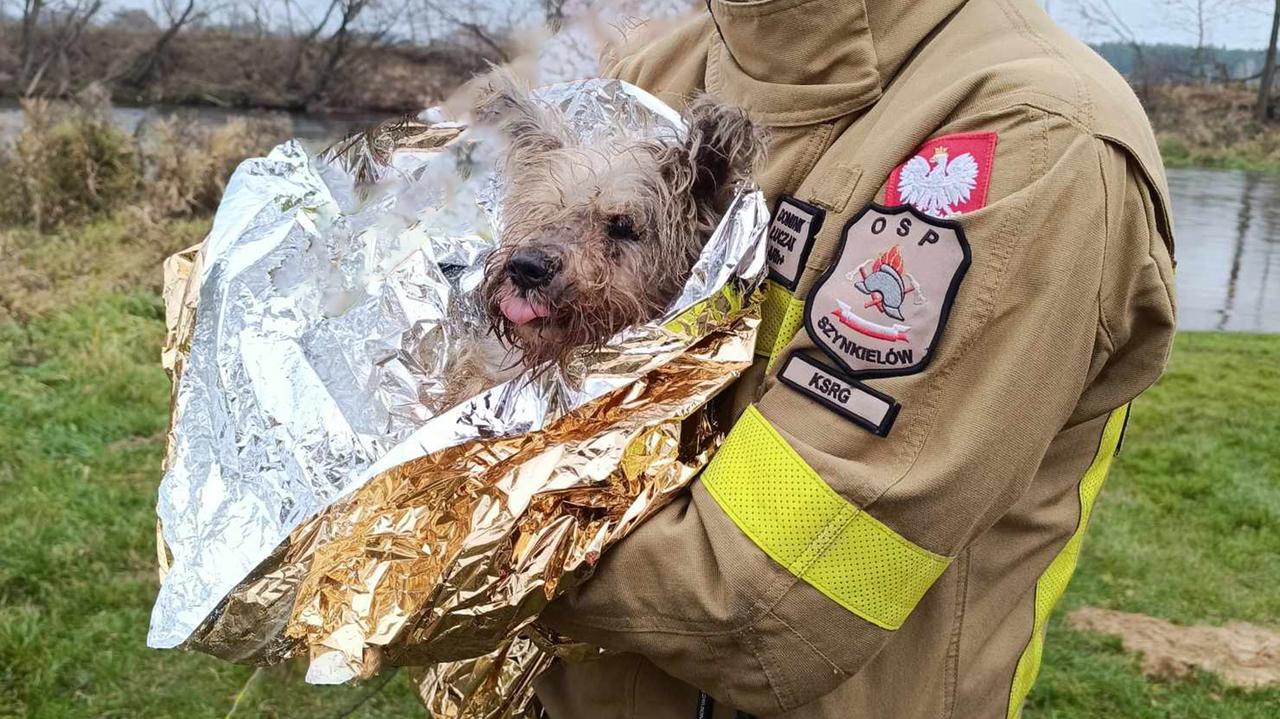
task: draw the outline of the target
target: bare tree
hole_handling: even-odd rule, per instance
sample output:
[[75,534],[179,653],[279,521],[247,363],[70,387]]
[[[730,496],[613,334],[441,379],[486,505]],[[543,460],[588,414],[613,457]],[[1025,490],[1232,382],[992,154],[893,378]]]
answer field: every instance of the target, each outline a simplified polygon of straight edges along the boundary
[[335,75],[353,47],[356,21],[375,0],[336,0],[339,12],[338,26],[326,42],[326,56],[323,64],[310,91],[303,102],[308,104],[324,96]]
[[[1160,9],[1164,24],[1194,40],[1193,66],[1189,70],[1193,78],[1205,82],[1215,79],[1224,82],[1229,80],[1229,71],[1226,65],[1218,61],[1217,54],[1211,46],[1213,31],[1217,22],[1224,17],[1241,9],[1245,0],[1161,0]],[[1207,68],[1212,68],[1212,73],[1207,72]]]
[[183,29],[197,22],[206,16],[210,9],[197,10],[197,0],[157,0],[157,15],[163,15],[167,24],[164,29],[150,45],[134,58],[124,72],[122,80],[136,87],[141,87],[151,80],[166,52],[173,41]]
[[513,50],[512,41],[520,31],[545,26],[555,29],[569,17],[570,4],[569,0],[513,0],[501,4],[482,0],[418,0],[416,9],[424,17],[430,38],[451,38],[471,44],[487,60],[500,63],[510,62]]
[[431,15],[434,25],[446,35],[461,33],[476,43],[501,64],[512,60],[506,42],[510,33],[521,20],[513,20],[511,10],[517,3],[509,3],[507,17],[500,18],[490,4],[482,3],[428,0],[422,0],[421,6]]
[[37,36],[37,29],[40,23],[45,4],[44,0],[23,0],[23,10],[21,28],[21,39],[19,82],[20,86],[25,84],[24,82],[31,74],[35,60]]
[[[307,32],[297,38],[294,51],[294,57],[287,78],[286,87],[293,89],[300,87],[299,76],[303,68],[307,55],[342,3],[342,0],[329,0],[326,9],[319,21],[311,24]],[[289,0],[286,4],[286,11],[289,15],[292,26],[292,11],[295,4],[293,0]],[[306,13],[299,7],[299,13],[305,17]]]
[[1260,121],[1265,122],[1271,119],[1272,98],[1271,93],[1276,73],[1278,36],[1280,36],[1280,0],[1276,0],[1272,20],[1270,35],[1262,72],[1260,79],[1257,106],[1257,116]]
[[[44,0],[24,0],[24,10],[21,37],[21,49],[19,86],[25,96],[34,96],[53,62],[60,62],[64,67],[68,65],[67,52],[78,43],[85,29],[102,8],[103,0],[72,0],[51,6]],[[65,92],[69,73],[64,73],[61,92]]]
[[1143,45],[1132,28],[1117,11],[1110,0],[1076,0],[1076,11],[1087,28],[1110,35],[1115,40],[1128,46],[1134,54],[1134,74],[1135,89],[1144,103],[1149,103],[1152,98],[1152,71]]

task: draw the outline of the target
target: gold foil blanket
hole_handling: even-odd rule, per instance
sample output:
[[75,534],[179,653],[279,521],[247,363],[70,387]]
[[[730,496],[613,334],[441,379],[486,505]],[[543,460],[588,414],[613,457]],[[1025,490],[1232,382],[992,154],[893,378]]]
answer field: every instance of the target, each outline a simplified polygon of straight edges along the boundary
[[[166,262],[167,339],[162,359],[174,382],[171,428],[159,503],[161,584],[148,639],[150,646],[195,648],[233,661],[268,663],[309,654],[308,682],[337,683],[370,676],[386,665],[415,667],[424,701],[435,716],[502,717],[520,711],[531,694],[531,680],[549,662],[548,640],[528,626],[554,595],[586,579],[602,554],[686,485],[706,463],[722,436],[706,409],[709,401],[752,362],[767,210],[755,189],[742,189],[705,248],[681,295],[658,322],[625,330],[597,350],[579,353],[563,365],[537,367],[447,406],[451,363],[484,323],[476,292],[501,222],[494,141],[459,124],[405,121],[344,144],[341,156],[315,156],[295,142],[242,165],[233,176],[206,242]],[[574,133],[621,132],[679,139],[685,131],[678,114],[644,92],[618,81],[590,80],[543,88],[537,97],[562,111]]]

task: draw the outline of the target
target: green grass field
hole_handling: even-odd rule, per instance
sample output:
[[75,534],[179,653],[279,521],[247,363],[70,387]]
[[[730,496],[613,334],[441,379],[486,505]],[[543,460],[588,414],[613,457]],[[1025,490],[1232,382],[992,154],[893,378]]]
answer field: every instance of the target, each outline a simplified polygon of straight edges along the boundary
[[[123,717],[224,717],[252,671],[200,655],[148,650],[143,642],[156,585],[153,506],[166,427],[168,384],[157,360],[164,329],[157,274],[133,277],[87,270],[84,278],[57,278],[49,263],[84,262],[84,254],[136,240],[137,232],[98,227],[104,248],[81,245],[92,232],[50,240],[42,251],[55,260],[10,253],[30,266],[21,277],[0,275],[0,282],[20,283],[23,293],[0,287],[0,716],[51,719]],[[1180,337],[1169,374],[1135,406],[1122,456],[1102,495],[1078,573],[1051,628],[1045,666],[1026,716],[1036,719],[1119,717],[1244,719],[1280,716],[1280,688],[1250,692],[1226,688],[1208,676],[1176,681],[1148,681],[1116,640],[1078,634],[1067,627],[1063,609],[1092,605],[1145,613],[1183,623],[1276,622],[1280,614],[1280,448],[1280,336],[1189,334]],[[235,716],[323,718],[342,715],[366,690],[305,687],[294,668],[263,676],[243,697]],[[366,718],[420,716],[407,680],[401,675],[349,716]],[[198,223],[161,228],[159,250],[175,250],[201,231]]]

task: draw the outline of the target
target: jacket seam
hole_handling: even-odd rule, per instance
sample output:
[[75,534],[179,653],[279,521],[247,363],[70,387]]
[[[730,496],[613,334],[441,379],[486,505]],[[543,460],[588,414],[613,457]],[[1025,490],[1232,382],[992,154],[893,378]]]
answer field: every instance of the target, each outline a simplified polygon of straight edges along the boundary
[[803,163],[797,163],[787,177],[784,191],[797,191],[813,171],[828,145],[828,141],[834,128],[833,122],[825,122],[811,132],[806,144],[803,156]]
[[[1030,648],[1035,639],[1035,608],[1037,604],[1040,591],[1039,578],[1048,565],[1037,576],[1037,580],[1033,586],[1031,594],[1031,600],[1029,608],[1030,616],[1030,628],[1027,640],[1017,654],[1013,665],[1013,669],[1008,681],[1008,686],[1005,692],[1006,698],[1004,716],[1009,716],[1012,709],[1014,685],[1017,680],[1018,669],[1023,657]],[[1021,717],[1021,707],[1015,716]],[[1021,699],[1025,704],[1026,696]],[[1068,535],[1067,541],[1071,540]]]
[[758,5],[754,7],[739,3],[725,3],[720,0],[711,0],[712,5],[726,5],[725,9],[728,13],[738,15],[742,17],[762,18],[804,6],[819,0],[783,0],[767,4]]
[[1110,215],[1111,208],[1110,189],[1101,146],[1097,148],[1099,172],[1101,178],[1103,202],[1103,244],[1096,297],[1098,322],[1107,342],[1109,354],[1115,347],[1114,335],[1108,323],[1104,309],[1103,287],[1111,246]]
[[766,658],[767,652],[763,651],[763,645],[754,623],[744,629],[743,636],[763,674],[769,686],[770,692],[779,708],[784,711],[794,707],[795,705],[789,689],[779,679],[776,665],[770,670],[771,663]]
[[943,719],[953,719],[957,702],[959,679],[959,655],[967,607],[969,574],[972,557],[972,548],[966,548],[955,564],[957,573],[956,588],[957,595],[953,616],[953,628],[944,662],[944,710]]
[[[709,656],[714,666],[722,666],[720,655],[710,637],[699,637]],[[730,696],[726,699],[732,703],[735,697]],[[698,691],[703,691],[700,687]]]
[[630,680],[630,691],[628,694],[628,700],[626,716],[629,719],[636,719],[637,698],[639,691],[639,676],[645,659],[637,655],[631,675]]
[[1076,108],[1083,110],[1092,124],[1094,118],[1092,97],[1086,91],[1080,75],[1058,48],[1037,32],[1026,18],[1019,10],[1006,0],[1001,0],[1000,5],[1007,19],[1026,37],[1041,48],[1048,56],[1054,58],[1056,62],[1071,78],[1076,91],[1077,102],[1084,106]]
[[[1062,542],[1050,556],[1048,562],[1044,564],[1036,575],[1030,606],[1031,618],[1031,626],[1027,641],[1017,655],[1008,684],[1005,716],[1008,716],[1012,708],[1014,684],[1017,679],[1018,670],[1023,658],[1036,639],[1036,610],[1041,589],[1040,581],[1056,559],[1067,547],[1076,533],[1085,531],[1088,526],[1082,523],[1085,513],[1084,499],[1080,491],[1089,470],[1089,465],[1070,486],[1074,489],[1077,511],[1075,522]],[[1097,447],[1092,454],[1095,458],[1101,450],[1106,437],[1107,425],[1111,413],[1099,415],[1103,421],[1098,434]],[[1030,695],[1030,686],[1027,694],[1022,697],[1023,704]],[[1021,706],[1015,716],[1021,717]],[[1047,624],[1041,627],[1047,630]]]
[[[818,108],[784,111],[767,111],[756,108],[747,108],[754,119],[770,128],[801,127],[832,123],[873,105],[883,95],[883,88],[877,79],[874,97],[868,99],[867,95],[873,93],[862,93],[848,99]],[[719,36],[713,31],[708,39],[709,45],[706,66],[706,89],[712,93],[723,97],[724,79],[721,65],[724,61],[722,54],[729,52],[723,42],[717,42]],[[858,83],[843,83],[848,86]]]
[[[1082,109],[1062,96],[1044,92],[1035,88],[1017,88],[1017,89],[989,97],[967,108],[950,120],[967,119],[989,113],[998,113],[1023,107],[1063,119],[1083,133],[1092,136],[1098,136],[1098,130],[1087,117],[1078,117]],[[1060,104],[1070,108],[1072,112],[1064,112]]]
[[771,609],[768,616],[776,621],[784,627],[814,653],[818,657],[835,671],[845,676],[849,676],[850,674],[833,661],[827,654],[823,652],[789,623],[774,611]]

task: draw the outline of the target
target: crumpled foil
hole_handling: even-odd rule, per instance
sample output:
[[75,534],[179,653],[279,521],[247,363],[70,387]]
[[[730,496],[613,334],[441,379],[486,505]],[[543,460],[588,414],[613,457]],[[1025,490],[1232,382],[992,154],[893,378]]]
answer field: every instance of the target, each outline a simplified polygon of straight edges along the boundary
[[[402,121],[351,140],[336,153],[317,158],[295,142],[243,164],[231,179],[206,242],[167,261],[165,366],[174,381],[171,428],[159,500],[161,587],[152,615],[149,646],[193,648],[235,661],[270,663],[309,652],[308,682],[335,683],[371,676],[383,665],[419,667],[420,693],[435,716],[506,717],[522,709],[556,642],[534,636],[530,623],[551,598],[588,577],[600,554],[682,489],[706,463],[722,435],[707,411],[708,401],[752,362],[768,209],[754,187],[741,190],[705,249],[682,293],[659,321],[622,331],[599,350],[579,352],[567,364],[537,367],[457,401],[457,364],[466,344],[483,339],[486,325],[477,291],[501,224],[495,141],[456,123]],[[574,133],[621,132],[678,139],[686,131],[678,114],[645,92],[619,81],[588,80],[543,88],[538,99],[561,110]]]

